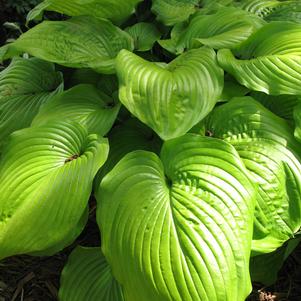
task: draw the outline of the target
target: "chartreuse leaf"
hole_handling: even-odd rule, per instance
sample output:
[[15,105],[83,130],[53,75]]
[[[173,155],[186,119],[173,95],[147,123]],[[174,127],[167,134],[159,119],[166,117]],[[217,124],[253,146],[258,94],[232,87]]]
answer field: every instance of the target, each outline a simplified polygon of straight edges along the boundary
[[291,240],[286,244],[272,253],[256,256],[251,258],[250,263],[250,270],[252,281],[261,283],[267,286],[274,284],[277,280],[278,276],[278,273],[282,267],[285,261],[288,257],[295,249],[297,247],[301,240],[300,238],[296,238]]
[[198,8],[199,0],[153,0],[152,10],[157,16],[158,20],[162,22],[166,25],[173,25],[180,22],[187,20]]
[[57,121],[38,127],[33,127],[14,132],[11,136],[10,141],[4,150],[1,158],[0,167],[0,258],[23,253],[46,255],[59,251],[74,239],[80,232],[84,226],[82,217],[85,212],[91,191],[93,178],[98,170],[106,160],[108,152],[108,143],[106,139],[100,137],[95,134],[89,135],[86,129],[79,124],[62,121]]
[[115,73],[114,65],[116,56],[121,49],[133,50],[133,40],[128,34],[112,24],[110,21],[103,19],[96,19],[92,17],[80,16],[64,21],[45,21],[39,24],[20,36],[16,41],[0,48],[0,61],[4,60],[25,52],[42,59],[69,67],[82,68],[91,68],[102,73]]
[[39,4],[31,11],[29,13],[27,17],[27,22],[36,19],[41,19],[44,11],[53,11],[70,16],[74,16],[87,15],[92,16],[98,18],[105,18],[118,23],[122,22],[134,12],[134,9],[137,4],[143,0],[129,0],[125,1],[115,0],[45,0]]
[[[216,49],[227,48],[231,49],[238,46],[250,36],[254,32],[264,25],[265,22],[259,17],[240,9],[232,7],[225,7],[220,9],[215,13],[208,15],[203,14],[202,11],[193,15],[190,20],[185,30],[182,31],[180,35],[176,34],[173,34],[175,41],[167,42],[176,45],[175,48],[174,53],[178,54],[187,49],[197,48],[203,45],[209,46]],[[163,44],[161,43],[164,47],[166,42],[163,39]],[[178,27],[174,30],[178,31]]]
[[160,39],[161,35],[161,34],[154,24],[150,23],[140,22],[142,23],[137,23],[132,26],[125,29],[125,31],[129,33],[133,38],[134,39],[135,49],[139,51],[147,51],[151,49],[156,41]]
[[251,92],[251,96],[271,111],[277,115],[289,121],[293,121],[293,113],[296,106],[301,103],[301,101],[298,96],[294,95],[280,95],[276,96],[270,95],[260,92]]
[[120,104],[114,104],[112,98],[103,93],[91,85],[81,84],[83,85],[78,85],[63,93],[56,96],[47,104],[42,107],[38,115],[34,119],[32,123],[34,125],[39,125],[46,124],[51,121],[69,119],[77,122],[87,127],[89,133],[95,133],[102,136],[106,135],[113,125],[120,109]]
[[101,251],[101,248],[93,247],[95,248],[90,248],[78,246],[70,255],[68,261],[63,270],[61,276],[61,283],[59,291],[59,300],[62,301],[124,301],[122,289],[118,283],[114,278],[112,274],[111,269]]
[[185,53],[178,57],[169,64],[149,62],[126,50],[122,50],[119,54],[116,61],[116,68],[120,86],[119,93],[120,100],[131,113],[154,130],[161,138],[165,140],[177,137],[184,134],[197,123],[203,119],[213,108],[218,99],[221,94],[223,87],[223,70],[217,65],[215,52],[211,49],[207,48],[200,48]]
[[294,138],[292,129],[284,120],[274,114],[250,97],[236,98],[226,104],[215,109],[208,120],[207,128],[214,137],[220,138],[232,144],[238,152],[248,170],[253,182],[258,185],[258,192],[255,216],[253,243],[252,247],[254,254],[272,252],[278,248],[298,231],[301,225],[301,160],[300,153],[301,145]]
[[41,106],[47,102],[52,96],[60,92],[63,88],[63,80],[61,72],[56,72],[53,64],[34,58],[28,59],[14,58],[10,65],[0,73],[0,148],[4,143],[9,135],[16,130],[30,126],[31,122]]
[[301,24],[286,22],[273,22],[264,26],[251,36],[239,49],[237,55],[242,59],[237,59],[229,49],[223,49],[218,52],[218,60],[220,64],[224,69],[235,77],[240,83],[253,90],[263,92],[274,95],[285,94],[299,95],[301,92],[301,87],[300,83],[301,79]]
[[155,133],[149,128],[143,124],[136,119],[132,118],[122,123],[116,125],[108,135],[110,148],[108,159],[104,165],[99,171],[94,181],[95,185],[94,186],[95,193],[98,190],[100,182],[105,175],[110,171],[111,171],[121,158],[131,151],[140,150],[145,150],[152,151],[156,153],[159,153],[161,146],[161,141]]
[[155,153],[144,151],[137,151],[127,154],[102,181],[97,196],[98,203],[97,220],[101,229],[102,241],[102,249],[112,268],[113,273],[124,289],[125,299],[133,301],[149,300],[164,301],[190,301],[245,300],[251,289],[249,275],[249,260],[252,232],[254,198],[255,194],[245,168],[236,151],[231,145],[220,140],[193,134],[188,134],[181,137],[165,142],[162,149],[160,159]]

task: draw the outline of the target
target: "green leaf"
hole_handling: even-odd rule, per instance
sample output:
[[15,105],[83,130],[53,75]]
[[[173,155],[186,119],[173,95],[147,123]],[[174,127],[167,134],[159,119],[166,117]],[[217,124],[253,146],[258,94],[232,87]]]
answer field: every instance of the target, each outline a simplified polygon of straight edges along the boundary
[[199,0],[153,0],[152,10],[157,16],[158,20],[162,22],[166,25],[173,25],[180,22],[187,20],[198,8]]
[[69,67],[80,68],[91,68],[101,73],[115,73],[115,58],[121,49],[133,50],[133,40],[128,34],[112,24],[110,21],[103,19],[96,19],[92,17],[80,16],[64,21],[45,21],[31,29],[22,35],[14,42],[0,48],[0,61],[4,60],[25,52],[42,59]]
[[250,97],[236,98],[226,104],[215,109],[208,119],[207,128],[214,137],[220,138],[230,143],[235,147],[247,168],[252,179],[258,186],[258,193],[255,214],[254,232],[252,249],[254,253],[269,253],[280,247],[284,242],[293,237],[296,232],[300,229],[301,223],[301,159],[299,155],[301,146],[294,138],[293,131],[286,121],[275,115]]
[[267,286],[270,286],[276,282],[278,278],[278,274],[288,256],[293,252],[300,242],[301,240],[300,238],[296,238],[291,240],[286,244],[272,253],[256,256],[251,258],[250,263],[250,270],[252,281],[261,283]]
[[95,86],[82,84],[74,87],[67,91],[54,97],[51,101],[42,107],[38,115],[33,120],[32,125],[41,125],[46,124],[51,121],[70,120],[77,122],[83,125],[87,128],[89,133],[95,133],[103,136],[107,134],[112,127],[117,117],[120,108],[120,104],[114,104],[114,102],[111,98],[94,87]]
[[29,13],[27,17],[27,22],[36,19],[40,20],[45,10],[49,11],[53,11],[70,16],[76,16],[85,15],[92,16],[98,18],[105,18],[117,23],[120,23],[126,20],[134,11],[135,7],[141,0],[128,0],[124,1],[116,0],[44,0],[31,11]]
[[111,269],[101,251],[101,249],[96,247],[90,248],[78,246],[70,255],[68,261],[63,270],[61,276],[61,283],[59,291],[59,301],[66,301],[124,301],[122,289],[118,283],[114,278],[112,274]]
[[292,2],[293,1],[265,0],[242,0],[235,5],[241,8],[259,16],[263,18],[267,17],[280,7]]
[[271,21],[290,21],[300,23],[301,21],[301,5],[299,0],[290,0],[286,1],[272,0],[245,0],[235,5],[241,8],[255,14],[261,17],[265,20],[270,22]]
[[116,62],[116,68],[120,86],[119,93],[120,100],[131,113],[144,123],[151,127],[161,138],[165,140],[177,137],[183,135],[191,128],[205,117],[213,108],[218,99],[221,94],[223,86],[223,71],[217,65],[215,52],[211,49],[207,48],[202,48],[187,52],[178,57],[169,64],[149,62],[130,52],[125,50],[121,51],[118,56]]
[[161,34],[154,24],[150,23],[140,22],[142,23],[137,23],[132,26],[125,29],[125,31],[129,33],[133,38],[134,39],[135,49],[139,51],[146,51],[151,50],[155,42],[160,39],[161,35]]
[[118,163],[120,159],[128,153],[137,150],[145,150],[152,151],[156,153],[159,153],[161,146],[161,142],[157,135],[149,128],[135,119],[132,118],[120,124],[116,125],[108,135],[110,148],[109,155],[108,159],[104,165],[99,171],[94,181],[94,187],[95,193],[98,189],[100,183],[102,179],[108,172],[112,170],[114,166]]
[[[232,49],[238,46],[250,36],[254,32],[264,25],[265,23],[262,19],[252,14],[237,8],[229,7],[220,8],[216,13],[206,15],[201,11],[193,15],[185,29],[180,34],[173,34],[174,41],[167,42],[177,46],[175,46],[174,53],[178,54],[188,49],[198,48],[204,45],[217,49],[226,48]],[[176,27],[176,31],[180,30]]]
[[56,72],[53,64],[34,58],[28,59],[14,58],[10,65],[0,73],[0,147],[2,147],[9,135],[16,130],[18,130],[29,126],[42,105],[46,103],[52,96],[60,92],[63,88],[63,80],[61,72]]
[[93,178],[98,170],[106,160],[108,152],[108,141],[94,134],[89,135],[86,129],[79,124],[55,121],[39,127],[33,127],[15,132],[11,136],[10,141],[4,150],[0,163],[0,258],[26,253],[38,255],[50,255],[60,250],[75,239],[84,226],[83,220],[91,191]]
[[252,232],[254,196],[253,187],[246,174],[246,170],[234,148],[230,145],[220,140],[192,134],[165,142],[161,152],[161,159],[154,153],[143,151],[132,152],[125,156],[103,180],[97,195],[98,206],[97,218],[101,231],[103,252],[112,267],[113,273],[124,289],[125,299],[134,301],[147,300],[170,301],[187,301],[202,300],[206,301],[245,300],[251,289],[249,274],[249,260]]
[[293,113],[295,108],[301,101],[298,97],[299,96],[291,95],[283,95],[273,96],[260,92],[253,92],[249,95],[251,96],[275,114],[289,121],[293,121],[294,117],[293,118]]
[[238,49],[237,54],[241,59],[237,59],[229,49],[223,49],[218,52],[218,61],[223,69],[234,76],[240,83],[253,90],[262,92],[273,95],[287,94],[292,95],[300,95],[301,91],[301,63],[300,59],[301,55],[301,24],[297,24],[289,22],[274,22],[264,26],[255,33]]

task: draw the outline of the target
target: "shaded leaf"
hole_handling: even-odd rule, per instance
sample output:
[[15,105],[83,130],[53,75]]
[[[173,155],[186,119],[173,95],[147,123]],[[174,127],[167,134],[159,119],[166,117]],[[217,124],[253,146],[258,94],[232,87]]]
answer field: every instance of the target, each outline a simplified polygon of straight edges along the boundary
[[102,253],[100,248],[90,248],[78,246],[70,255],[68,261],[63,270],[61,276],[61,284],[59,292],[59,300],[62,301],[124,301],[122,290],[120,286],[114,278],[111,272],[111,269]]

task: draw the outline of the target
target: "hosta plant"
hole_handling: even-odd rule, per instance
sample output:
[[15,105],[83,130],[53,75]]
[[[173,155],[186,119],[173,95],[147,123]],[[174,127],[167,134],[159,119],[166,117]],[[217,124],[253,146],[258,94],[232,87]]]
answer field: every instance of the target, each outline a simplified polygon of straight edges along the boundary
[[[17,40],[0,48],[0,60],[3,64],[0,77],[0,259],[23,254],[34,256],[49,256],[64,249],[73,250],[62,272],[58,297],[60,301],[245,301],[252,289],[252,280],[268,286],[276,281],[278,272],[286,259],[300,242],[301,212],[301,10],[299,1],[227,0],[129,0],[44,0],[29,13],[27,18],[28,28]],[[83,232],[89,215],[97,221],[97,230],[101,237],[99,245],[78,246],[77,237]],[[89,203],[94,205],[89,214]]]

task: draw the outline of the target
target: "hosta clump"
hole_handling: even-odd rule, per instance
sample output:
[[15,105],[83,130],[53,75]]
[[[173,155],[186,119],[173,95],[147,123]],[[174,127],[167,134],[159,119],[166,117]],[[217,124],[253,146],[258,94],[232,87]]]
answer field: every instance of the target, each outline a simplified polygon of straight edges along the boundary
[[67,252],[77,244],[75,240],[87,222],[89,199],[91,200],[90,222],[95,211],[101,238],[90,242],[94,248],[76,246],[62,272],[59,301],[245,301],[252,288],[250,279],[270,285],[275,281],[283,263],[300,242],[301,210],[301,69],[301,34],[300,1],[260,0],[128,0],[43,0],[27,17],[29,28],[15,41],[0,48],[0,59],[8,65],[0,74],[0,259],[17,254],[51,255],[74,242]]

